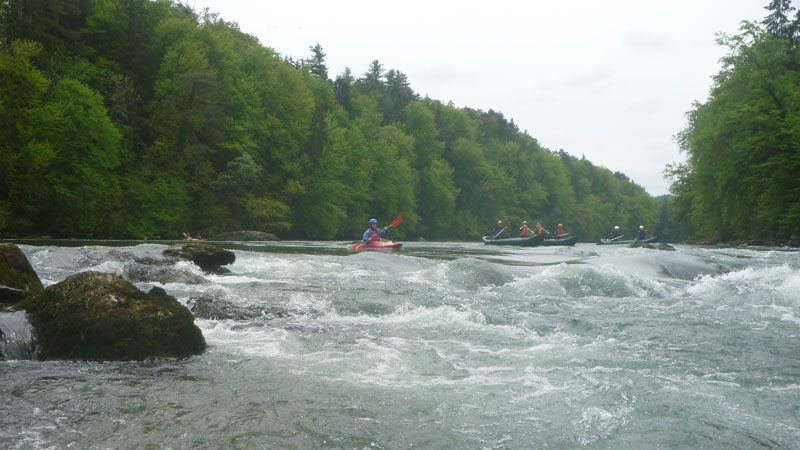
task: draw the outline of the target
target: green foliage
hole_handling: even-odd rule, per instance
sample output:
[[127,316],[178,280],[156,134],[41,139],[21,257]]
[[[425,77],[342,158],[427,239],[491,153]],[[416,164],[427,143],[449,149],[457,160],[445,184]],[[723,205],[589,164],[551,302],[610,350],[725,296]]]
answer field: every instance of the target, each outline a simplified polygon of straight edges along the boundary
[[775,0],[768,8],[774,12],[766,19],[766,26],[744,22],[739,35],[721,37],[719,43],[729,47],[729,54],[722,60],[723,68],[717,76],[709,100],[705,103],[696,105],[688,115],[690,125],[677,136],[681,148],[688,156],[686,163],[668,166],[665,174],[673,180],[671,191],[677,196],[670,204],[670,208],[695,236],[729,239],[762,239],[783,240],[800,231],[800,207],[800,122],[800,47],[793,39],[792,24],[783,17],[791,9],[788,2]]
[[[165,0],[5,0],[0,5],[0,227],[10,233],[165,238],[177,237],[183,231],[205,235],[240,229],[264,230],[298,238],[338,239],[359,237],[371,216],[386,224],[399,215],[405,220],[392,236],[443,239],[475,239],[499,218],[510,222],[543,220],[550,229],[560,222],[587,241],[595,240],[616,223],[629,228],[658,220],[659,205],[629,179],[565,154],[549,152],[500,113],[477,111],[418,97],[404,73],[373,60],[360,80],[348,69],[330,81],[321,44],[310,47],[311,59],[296,61],[282,57],[208,10],[198,14],[185,5]],[[762,201],[764,214],[779,208],[771,191],[753,194]],[[777,170],[781,160],[760,161],[762,171]]]

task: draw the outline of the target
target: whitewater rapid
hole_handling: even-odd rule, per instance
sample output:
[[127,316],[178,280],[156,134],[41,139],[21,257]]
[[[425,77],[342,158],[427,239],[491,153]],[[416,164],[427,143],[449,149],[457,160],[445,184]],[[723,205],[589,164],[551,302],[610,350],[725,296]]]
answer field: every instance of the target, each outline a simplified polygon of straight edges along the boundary
[[800,255],[798,251],[756,248],[728,249],[678,246],[677,253],[580,244],[570,248],[498,248],[469,243],[407,243],[399,253],[351,253],[344,242],[226,243],[238,256],[228,275],[209,275],[187,262],[167,263],[161,255],[165,244],[96,243],[21,246],[46,286],[84,270],[120,273],[143,290],[159,285],[192,311],[210,347],[205,354],[190,359],[121,363],[43,362],[20,359],[0,362],[0,448],[46,448],[398,448],[800,448]]

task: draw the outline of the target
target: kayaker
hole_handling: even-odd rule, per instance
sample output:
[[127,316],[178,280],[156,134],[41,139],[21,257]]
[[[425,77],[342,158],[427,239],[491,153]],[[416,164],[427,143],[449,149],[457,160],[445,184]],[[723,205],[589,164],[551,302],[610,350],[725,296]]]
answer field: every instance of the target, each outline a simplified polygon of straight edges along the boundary
[[619,226],[615,226],[611,233],[607,236],[607,240],[612,240],[618,238],[622,236],[619,232]]
[[550,232],[544,229],[542,226],[541,222],[537,222],[536,226],[534,230],[534,234],[537,235],[544,233],[550,234]]
[[382,237],[387,237],[391,234],[388,229],[388,226],[381,229],[378,228],[378,223],[377,219],[373,218],[369,220],[369,227],[364,233],[362,238],[362,242],[366,243],[366,242],[375,240],[378,241]]
[[639,228],[637,235],[637,239],[639,240],[643,240],[646,239],[646,231],[643,225],[640,225]]
[[563,228],[563,224],[558,224],[558,225],[557,229],[555,233],[557,237],[560,237],[565,234],[565,232]]
[[497,222],[497,226],[490,232],[491,238],[492,239],[496,239],[506,228],[503,224],[503,220],[498,220]]
[[520,228],[520,232],[519,237],[530,237],[531,235],[531,231],[526,220],[522,222],[522,227]]

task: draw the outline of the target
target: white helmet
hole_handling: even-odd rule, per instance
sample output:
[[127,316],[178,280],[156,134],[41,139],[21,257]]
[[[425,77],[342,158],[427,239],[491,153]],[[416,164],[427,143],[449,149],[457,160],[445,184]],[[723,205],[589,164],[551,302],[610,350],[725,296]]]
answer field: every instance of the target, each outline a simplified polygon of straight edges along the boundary
[[619,226],[615,226],[614,228],[615,230],[619,230]]
[[644,229],[644,227],[645,226],[641,225],[640,224],[639,229]]

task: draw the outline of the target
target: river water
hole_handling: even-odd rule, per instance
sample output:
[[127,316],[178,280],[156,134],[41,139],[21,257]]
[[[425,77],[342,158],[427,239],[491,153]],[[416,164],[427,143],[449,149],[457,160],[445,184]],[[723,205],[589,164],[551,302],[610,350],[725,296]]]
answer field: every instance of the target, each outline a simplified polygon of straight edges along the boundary
[[725,249],[677,246],[677,253],[584,244],[569,248],[501,248],[472,243],[407,243],[399,253],[350,253],[345,242],[225,243],[238,256],[229,275],[205,275],[190,262],[168,263],[160,256],[166,245],[147,243],[50,242],[20,244],[46,286],[85,270],[120,273],[144,290],[159,285],[193,311],[210,347],[205,354],[184,360],[99,363],[20,360],[0,361],[0,448],[133,448],[422,449],[703,448],[800,448],[800,252],[777,249]]

